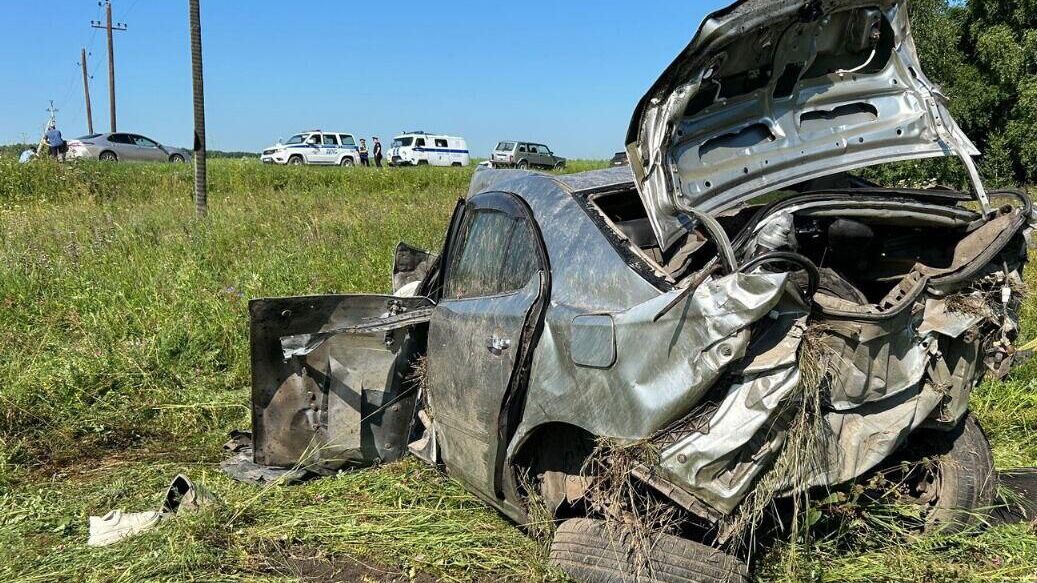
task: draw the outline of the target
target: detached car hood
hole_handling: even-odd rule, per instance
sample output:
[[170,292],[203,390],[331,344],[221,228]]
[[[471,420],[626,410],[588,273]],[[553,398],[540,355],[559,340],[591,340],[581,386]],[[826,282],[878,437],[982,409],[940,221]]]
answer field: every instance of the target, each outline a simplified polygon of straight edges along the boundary
[[922,73],[910,31],[906,0],[745,0],[707,17],[692,42],[671,64],[636,107],[627,136],[627,147],[637,186],[662,249],[667,249],[686,231],[690,209],[713,214],[770,191],[807,180],[885,162],[956,154],[971,165],[970,157],[979,153],[947,112],[945,99]]

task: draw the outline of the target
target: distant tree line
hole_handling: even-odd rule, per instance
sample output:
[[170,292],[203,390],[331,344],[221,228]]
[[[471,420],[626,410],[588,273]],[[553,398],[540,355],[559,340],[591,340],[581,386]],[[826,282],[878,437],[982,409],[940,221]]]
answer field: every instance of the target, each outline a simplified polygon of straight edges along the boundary
[[[952,115],[981,151],[980,166],[984,179],[993,185],[1004,185],[1037,182],[1037,2],[1029,0],[910,0],[913,33],[923,68],[930,79],[939,85],[949,98]],[[965,182],[964,168],[954,159],[945,159],[893,166],[876,172],[876,177],[891,180],[921,181],[931,179],[944,183],[960,185]]]

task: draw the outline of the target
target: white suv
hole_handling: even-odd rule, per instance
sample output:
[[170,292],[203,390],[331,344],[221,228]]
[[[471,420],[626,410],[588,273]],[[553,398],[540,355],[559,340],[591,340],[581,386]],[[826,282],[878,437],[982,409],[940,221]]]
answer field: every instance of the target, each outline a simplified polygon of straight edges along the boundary
[[294,135],[282,144],[280,140],[277,144],[264,150],[260,158],[263,163],[298,165],[307,164],[352,166],[359,163],[359,154],[354,136],[346,133],[334,133],[315,130]]

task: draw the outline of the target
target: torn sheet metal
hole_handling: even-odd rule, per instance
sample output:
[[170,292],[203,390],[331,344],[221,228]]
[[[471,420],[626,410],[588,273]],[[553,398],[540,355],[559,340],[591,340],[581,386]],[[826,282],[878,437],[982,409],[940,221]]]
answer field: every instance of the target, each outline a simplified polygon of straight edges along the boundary
[[413,361],[418,357],[413,333],[427,321],[429,299],[370,296],[324,296],[251,301],[250,306],[252,333],[254,463],[266,466],[305,469],[322,475],[351,464],[363,465],[396,459],[405,454],[407,435],[416,396],[416,386],[411,378]]
[[581,366],[573,360],[571,353],[574,310],[555,304],[549,312],[538,351],[534,356],[533,374],[538,380],[530,389],[526,410],[513,447],[530,428],[556,421],[580,426],[595,434],[627,439],[639,439],[680,418],[699,401],[729,365],[744,356],[749,340],[749,326],[767,316],[784,294],[786,274],[737,274],[718,278],[702,285],[685,301],[656,321],[655,317],[681,290],[674,290],[622,312],[613,314],[617,360],[609,369]]
[[727,513],[734,509],[777,453],[784,438],[783,431],[770,431],[776,419],[801,379],[797,358],[806,324],[807,308],[786,302],[783,310],[771,314],[771,321],[764,324],[767,331],[751,345],[743,364],[733,372],[733,380],[724,396],[700,426],[695,418],[687,421],[698,426],[661,452],[659,468],[670,482],[678,484],[717,511]]

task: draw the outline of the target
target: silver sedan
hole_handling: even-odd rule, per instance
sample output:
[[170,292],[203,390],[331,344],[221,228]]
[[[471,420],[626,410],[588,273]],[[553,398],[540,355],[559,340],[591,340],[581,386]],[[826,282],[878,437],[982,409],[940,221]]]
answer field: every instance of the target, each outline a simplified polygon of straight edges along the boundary
[[106,161],[150,161],[184,163],[190,159],[190,151],[180,148],[168,147],[142,135],[123,132],[92,134],[68,141],[68,157],[75,159],[88,159]]

